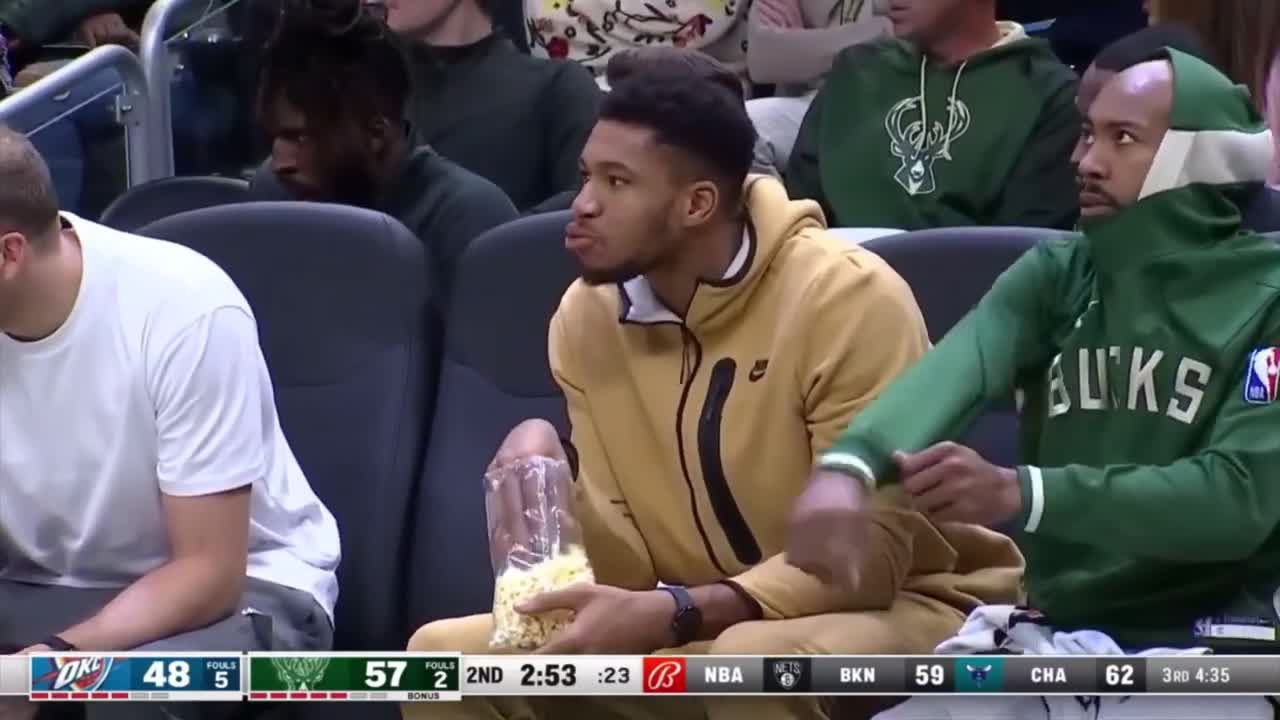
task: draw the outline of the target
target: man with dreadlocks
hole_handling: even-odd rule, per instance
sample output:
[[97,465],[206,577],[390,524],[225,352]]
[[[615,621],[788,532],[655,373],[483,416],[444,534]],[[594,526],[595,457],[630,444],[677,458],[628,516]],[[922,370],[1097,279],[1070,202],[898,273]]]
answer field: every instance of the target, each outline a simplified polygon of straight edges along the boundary
[[290,199],[332,202],[380,210],[400,220],[426,244],[433,269],[432,287],[447,298],[454,265],[470,241],[485,231],[517,217],[517,211],[506,195],[493,183],[441,157],[428,147],[414,147],[405,115],[411,85],[406,60],[393,34],[382,21],[363,11],[359,0],[328,1],[324,13],[315,0],[307,8],[289,8],[267,48],[258,93],[258,116],[271,141],[271,156],[255,176],[252,190],[255,199]]

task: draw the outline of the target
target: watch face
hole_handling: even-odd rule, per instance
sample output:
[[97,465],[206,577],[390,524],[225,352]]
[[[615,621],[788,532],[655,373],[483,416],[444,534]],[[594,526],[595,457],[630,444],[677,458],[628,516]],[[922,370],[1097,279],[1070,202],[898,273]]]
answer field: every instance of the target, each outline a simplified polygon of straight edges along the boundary
[[673,623],[678,640],[683,643],[692,642],[696,637],[701,627],[702,621],[701,611],[696,607],[690,606],[682,609],[677,613]]

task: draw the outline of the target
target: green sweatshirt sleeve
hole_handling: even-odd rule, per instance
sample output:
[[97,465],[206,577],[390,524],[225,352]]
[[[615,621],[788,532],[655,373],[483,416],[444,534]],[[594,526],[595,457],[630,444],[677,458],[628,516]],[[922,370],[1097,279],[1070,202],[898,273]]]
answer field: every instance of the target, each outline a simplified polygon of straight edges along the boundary
[[1069,239],[1042,244],[1027,253],[999,277],[982,301],[932,350],[890,385],[888,389],[860,414],[818,460],[819,467],[851,473],[864,479],[871,488],[899,481],[891,456],[894,451],[914,452],[960,434],[990,402],[1010,395],[1020,372],[1047,361],[1053,352],[1049,333],[1055,325],[1054,305],[1066,268],[1061,256],[1073,251],[1065,246]]
[[834,217],[822,187],[818,161],[819,145],[823,111],[828,92],[825,86],[814,97],[799,129],[785,172],[785,184],[789,197],[794,200],[807,199],[818,201],[823,210],[828,226],[836,226],[837,221]]
[[[1051,468],[1023,467],[1018,469],[1023,495],[1023,526],[1028,533],[1084,544],[1101,545],[1115,553],[1188,563],[1235,562],[1252,556],[1280,523],[1280,484],[1275,481],[1276,468],[1280,466],[1280,403],[1257,405],[1246,403],[1235,376],[1230,381],[1236,385],[1216,417],[1204,451],[1163,466],[1114,465],[1103,467],[1068,466]],[[1266,336],[1272,343],[1280,334],[1280,322]]]
[[1068,230],[1075,226],[1079,212],[1078,190],[1075,170],[1071,161],[1072,153],[1080,135],[1081,118],[1076,105],[1077,83],[1063,67],[1062,72],[1053,74],[1046,82],[1053,82],[1055,86],[1044,105],[1033,132],[1019,158],[1005,181],[998,208],[986,224],[1016,226],[1056,228]]

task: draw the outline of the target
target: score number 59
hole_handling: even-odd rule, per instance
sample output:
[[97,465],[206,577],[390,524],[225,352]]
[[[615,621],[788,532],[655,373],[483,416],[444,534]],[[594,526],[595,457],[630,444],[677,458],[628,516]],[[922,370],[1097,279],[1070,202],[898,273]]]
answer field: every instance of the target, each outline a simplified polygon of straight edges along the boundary
[[931,687],[942,687],[945,683],[945,670],[943,666],[939,664],[917,664],[914,669],[914,681],[916,686],[920,688]]

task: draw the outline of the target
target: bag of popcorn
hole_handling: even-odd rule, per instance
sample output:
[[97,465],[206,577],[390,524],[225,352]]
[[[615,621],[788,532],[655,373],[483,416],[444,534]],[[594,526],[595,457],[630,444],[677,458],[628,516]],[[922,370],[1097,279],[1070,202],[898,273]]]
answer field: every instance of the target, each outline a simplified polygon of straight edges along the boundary
[[581,533],[572,516],[571,473],[568,463],[543,457],[533,457],[490,469],[485,476],[486,508],[495,581],[493,612],[494,628],[489,644],[493,650],[515,652],[535,650],[571,620],[567,613],[557,612],[530,617],[517,612],[515,607],[541,593],[595,580],[582,545]]

